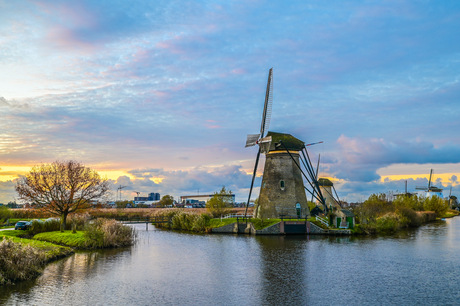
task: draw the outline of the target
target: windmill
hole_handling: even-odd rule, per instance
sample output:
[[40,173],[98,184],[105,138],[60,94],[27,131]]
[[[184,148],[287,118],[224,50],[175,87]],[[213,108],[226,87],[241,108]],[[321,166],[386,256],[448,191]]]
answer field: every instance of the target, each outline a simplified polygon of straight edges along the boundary
[[[254,217],[261,218],[278,218],[281,216],[308,216],[309,212],[305,190],[308,191],[314,197],[323,203],[324,199],[319,188],[317,177],[311,163],[306,147],[317,143],[307,144],[302,141],[289,134],[273,132],[267,132],[271,114],[273,95],[273,71],[272,67],[269,71],[260,133],[248,135],[246,143],[246,147],[258,145],[259,147],[255,163],[245,214],[246,215],[251,196],[258,165],[260,154],[264,153],[266,157],[258,204],[256,206],[254,212]],[[313,190],[311,192],[304,184],[304,178]]]
[[433,169],[430,169],[430,173],[428,181],[428,186],[426,187],[416,187],[417,190],[421,190],[425,191],[425,195],[426,197],[437,196],[441,198],[443,198],[442,189],[435,186],[432,186],[431,183],[433,173]]

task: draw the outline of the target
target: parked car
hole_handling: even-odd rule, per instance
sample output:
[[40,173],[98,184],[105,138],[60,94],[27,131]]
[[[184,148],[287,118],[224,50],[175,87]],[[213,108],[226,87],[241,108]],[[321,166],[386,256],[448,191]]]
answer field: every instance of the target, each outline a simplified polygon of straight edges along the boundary
[[18,221],[15,226],[15,230],[26,230],[30,228],[31,224],[31,222],[27,221]]

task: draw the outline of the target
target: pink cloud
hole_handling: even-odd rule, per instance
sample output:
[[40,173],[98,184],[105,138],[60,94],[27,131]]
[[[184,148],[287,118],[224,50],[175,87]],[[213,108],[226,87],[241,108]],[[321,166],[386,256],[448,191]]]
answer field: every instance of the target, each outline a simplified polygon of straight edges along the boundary
[[234,69],[230,72],[233,74],[242,75],[242,74],[246,74],[247,71],[245,69],[241,68],[238,68]]

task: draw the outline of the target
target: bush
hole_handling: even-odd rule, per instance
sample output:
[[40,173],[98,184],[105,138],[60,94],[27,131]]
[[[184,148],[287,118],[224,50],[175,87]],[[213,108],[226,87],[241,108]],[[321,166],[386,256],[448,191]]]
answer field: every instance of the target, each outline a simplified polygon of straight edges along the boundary
[[1,206],[0,209],[0,223],[4,223],[9,219],[12,217],[12,213],[10,209],[9,208],[5,206]]
[[133,244],[136,236],[134,229],[128,226],[123,225],[114,220],[100,218],[95,220],[91,223],[86,226],[85,231],[85,238],[87,238],[87,248],[99,248],[118,247],[129,246]]
[[180,230],[184,230],[198,232],[204,232],[208,231],[209,225],[211,219],[209,215],[204,213],[200,214],[193,212],[185,212],[184,210],[171,208],[172,209],[164,209],[155,213],[155,216],[160,217],[165,217],[171,219],[171,224],[166,223],[164,224],[158,224],[155,226],[162,227]]
[[231,212],[232,203],[231,200],[232,193],[230,190],[226,190],[225,186],[223,186],[221,190],[219,192],[215,192],[213,196],[206,204],[206,208],[209,213],[214,217],[220,217]]
[[372,194],[367,200],[358,207],[356,207],[354,211],[356,215],[359,219],[361,223],[369,223],[373,222],[377,218],[382,216],[394,210],[392,203],[388,201],[385,194]]
[[417,212],[412,209],[408,207],[400,207],[396,210],[396,214],[398,214],[401,218],[401,220],[404,220],[404,225],[406,225],[410,227],[417,227],[421,225],[423,220]]
[[416,195],[409,195],[411,196],[405,195],[401,195],[403,196],[399,196],[394,199],[393,204],[396,208],[400,207],[404,207],[409,208],[415,211],[423,211],[424,207],[423,206],[423,198],[421,198]]
[[44,232],[59,231],[60,229],[60,220],[58,219],[48,219],[44,221],[40,220],[33,220],[32,223],[31,227],[28,231],[33,235]]
[[423,206],[426,211],[434,211],[437,215],[439,217],[443,215],[448,209],[449,205],[448,206],[448,201],[445,200],[436,196],[430,196],[432,197],[427,197],[423,202]]
[[69,216],[67,220],[66,229],[70,230],[71,229],[75,230],[75,231],[79,230],[83,230],[90,219],[90,215],[88,213],[84,213],[82,214],[75,214],[69,215]]
[[28,280],[33,278],[40,274],[45,262],[45,257],[43,253],[39,252],[29,245],[25,245],[14,242],[9,238],[5,238],[0,243],[0,285],[7,284],[11,284],[16,281]]
[[396,214],[391,213],[386,215],[385,215],[377,219],[375,224],[376,226],[376,231],[379,233],[393,233],[397,231],[400,227],[401,225],[400,221],[401,221]]
[[48,212],[41,209],[15,209],[11,211],[12,215],[11,217],[13,218],[24,219],[32,219],[37,218],[35,219],[44,218],[48,218],[53,216]]

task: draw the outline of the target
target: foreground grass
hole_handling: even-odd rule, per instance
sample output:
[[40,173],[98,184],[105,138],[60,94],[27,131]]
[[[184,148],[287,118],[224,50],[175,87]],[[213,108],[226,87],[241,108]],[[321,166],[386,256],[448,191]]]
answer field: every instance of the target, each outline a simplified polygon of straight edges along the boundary
[[237,222],[237,218],[229,218],[225,219],[215,218],[214,219],[210,219],[208,224],[206,225],[210,228],[216,228],[225,226],[229,224],[235,223]]
[[[107,248],[128,246],[133,244],[136,236],[134,229],[120,224],[114,220],[98,219],[85,226],[85,231],[78,231],[74,233],[70,231],[61,232],[55,231],[36,233],[33,228],[25,231],[7,230],[0,232],[0,285],[13,284],[19,281],[30,280],[41,274],[44,267],[48,262],[67,256],[73,253],[75,249],[84,249]],[[36,223],[37,227],[47,227],[47,223]]]
[[441,218],[451,218],[457,216],[459,216],[460,214],[460,212],[456,210],[449,210],[446,212],[442,215],[441,214]]
[[88,243],[83,231],[77,231],[76,233],[72,233],[72,231],[67,231],[63,232],[57,231],[52,232],[45,232],[37,234],[32,238],[36,240],[48,242],[60,245],[63,245],[78,249],[82,249],[87,247]]
[[253,218],[249,221],[253,224],[255,230],[261,230],[277,223],[281,222],[281,219],[261,219]]
[[34,278],[42,273],[43,269],[47,263],[62,257],[68,256],[74,252],[71,248],[57,245],[47,242],[35,240],[19,237],[28,233],[27,232],[8,230],[0,232],[0,285],[13,284],[19,281],[29,280]]
[[4,231],[0,231],[0,239],[5,239],[6,237],[10,238],[14,242],[19,243],[23,245],[28,245],[39,250],[44,253],[44,260],[47,262],[52,261],[56,259],[70,255],[74,252],[72,248],[66,246],[58,245],[49,242],[19,237],[27,234],[27,231],[7,230]]

